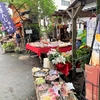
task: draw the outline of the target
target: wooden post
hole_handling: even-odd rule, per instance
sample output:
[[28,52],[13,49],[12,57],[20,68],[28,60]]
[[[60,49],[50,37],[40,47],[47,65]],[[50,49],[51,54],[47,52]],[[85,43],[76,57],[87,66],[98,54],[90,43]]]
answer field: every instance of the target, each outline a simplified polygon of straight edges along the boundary
[[74,65],[74,58],[76,58],[76,38],[77,34],[76,29],[76,19],[74,18],[72,18],[72,65]]
[[72,20],[72,64],[74,68],[75,64],[75,61],[74,60],[76,57],[76,42],[77,32],[76,28],[77,28],[76,24],[76,20],[78,15],[82,9],[83,7],[82,5],[81,7],[81,2],[79,6],[79,2],[78,4],[78,7],[73,7],[68,9],[67,12]]
[[[75,60],[76,56],[76,42],[77,32],[76,27],[77,29],[76,22],[77,17],[84,6],[85,2],[85,0],[81,1],[77,0],[74,1],[76,2],[72,2],[74,3],[66,10],[68,14],[72,20],[72,78],[73,80],[76,76],[76,64]],[[83,5],[82,6],[82,4],[83,4]]]

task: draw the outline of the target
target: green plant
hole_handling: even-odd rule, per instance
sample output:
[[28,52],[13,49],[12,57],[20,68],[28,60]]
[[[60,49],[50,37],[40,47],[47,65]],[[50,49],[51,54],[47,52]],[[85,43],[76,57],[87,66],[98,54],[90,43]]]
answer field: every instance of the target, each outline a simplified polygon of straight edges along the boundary
[[21,53],[21,48],[19,47],[17,47],[13,50],[17,53]]
[[83,30],[83,33],[82,33],[77,36],[82,38],[81,39],[82,45],[86,45],[86,30]]
[[[50,61],[54,64],[62,63],[65,64],[67,62],[72,63],[72,55],[72,51],[62,52],[62,53],[58,51],[60,50],[57,49],[51,49],[47,54]],[[90,50],[90,47],[89,47],[85,45],[85,46],[76,50],[76,57],[77,58],[73,59],[74,60],[74,64],[75,66],[79,66],[84,69],[84,65],[88,63],[89,54]]]
[[62,63],[65,64],[67,62],[71,62],[71,57],[72,51],[64,52],[61,53],[60,51],[56,49],[51,49],[53,50],[50,50],[47,54],[50,61],[54,64]]
[[85,69],[84,68],[84,66],[88,61],[90,49],[90,47],[86,46],[83,47],[78,49],[77,48],[76,53],[77,57],[73,60],[75,60],[75,65],[79,64],[81,68]]
[[6,51],[10,51],[14,49],[14,43],[12,42],[6,42],[8,43],[4,43],[2,46],[2,48],[6,49],[4,50]]

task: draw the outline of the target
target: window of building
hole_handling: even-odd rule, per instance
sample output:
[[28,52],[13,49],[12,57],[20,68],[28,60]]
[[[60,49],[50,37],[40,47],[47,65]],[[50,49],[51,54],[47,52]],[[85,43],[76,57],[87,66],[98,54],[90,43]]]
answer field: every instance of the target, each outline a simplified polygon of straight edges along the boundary
[[65,0],[61,0],[61,5],[65,6],[69,6],[70,4],[70,2]]

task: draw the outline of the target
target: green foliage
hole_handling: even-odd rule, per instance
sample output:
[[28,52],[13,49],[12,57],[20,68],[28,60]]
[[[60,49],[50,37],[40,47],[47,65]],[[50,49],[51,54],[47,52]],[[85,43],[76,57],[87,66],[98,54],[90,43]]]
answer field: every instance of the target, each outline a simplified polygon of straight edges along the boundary
[[53,0],[18,0],[20,1],[16,0],[0,0],[2,2],[8,2],[9,4],[13,4],[20,12],[20,9],[24,8],[25,10],[30,9],[31,9],[31,14],[33,14],[37,16],[39,18],[40,16],[41,19],[47,16],[48,17],[49,17],[53,14],[56,9],[56,8],[55,4]]
[[31,29],[32,28],[34,28],[38,29],[39,28],[39,24],[37,23],[34,23],[30,24]]
[[53,54],[50,54],[48,57],[50,61],[51,61],[59,56],[60,54],[61,53],[57,52]]
[[90,49],[90,47],[89,47],[85,45],[85,46],[76,50],[76,52],[77,58],[73,59],[75,60],[75,65],[78,63],[84,70],[84,66],[88,61]]
[[72,62],[72,55],[68,55],[70,56],[64,57],[66,58],[66,62],[72,63],[70,62]]
[[5,43],[1,46],[7,51],[9,51],[14,49],[14,43],[12,42],[8,42],[6,43]]
[[97,4],[97,14],[100,14],[100,0],[96,0]]
[[53,0],[38,0],[39,2],[38,1],[39,5],[39,12],[41,13],[40,17],[43,18],[47,16],[48,17],[49,17],[53,14],[56,9],[56,6],[53,4],[55,4]]
[[31,9],[30,16],[34,15],[38,18],[38,22],[41,18],[42,19],[44,20],[45,33],[49,34],[47,33],[51,32],[52,29],[50,25],[48,25],[47,27],[46,22],[48,18],[50,19],[52,15],[53,14],[54,14],[55,9],[56,11],[56,7],[54,1],[55,0],[18,0],[20,1],[16,0],[1,0],[1,2],[10,2],[8,3],[14,5],[14,7],[18,10],[16,11],[20,13],[20,9],[24,8],[22,9],[27,10]]
[[17,53],[21,53],[21,48],[19,47],[17,47],[13,50]]
[[66,62],[70,62],[71,64],[71,55],[72,51],[65,52],[61,52],[57,49],[52,49],[52,50],[47,53],[49,54],[47,54],[50,61],[54,64],[62,63],[65,64]]
[[53,24],[52,26],[52,21],[47,27],[48,34],[49,33],[51,33],[54,28]]
[[78,37],[81,37],[82,45],[85,44],[86,46],[86,30],[83,30],[83,33],[79,34]]
[[27,29],[33,29],[31,28],[39,29],[39,24],[37,23],[31,23],[33,24],[25,25],[24,28]]

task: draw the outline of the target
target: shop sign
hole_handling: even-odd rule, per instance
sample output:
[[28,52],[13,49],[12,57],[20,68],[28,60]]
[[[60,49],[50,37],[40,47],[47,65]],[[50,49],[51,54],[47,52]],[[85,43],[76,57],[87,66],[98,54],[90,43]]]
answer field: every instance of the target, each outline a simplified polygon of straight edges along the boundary
[[32,29],[27,29],[25,30],[26,34],[32,34]]
[[16,29],[12,20],[10,17],[8,12],[6,8],[4,3],[0,2],[0,20],[4,27],[7,31],[9,33],[13,33],[17,30]]

